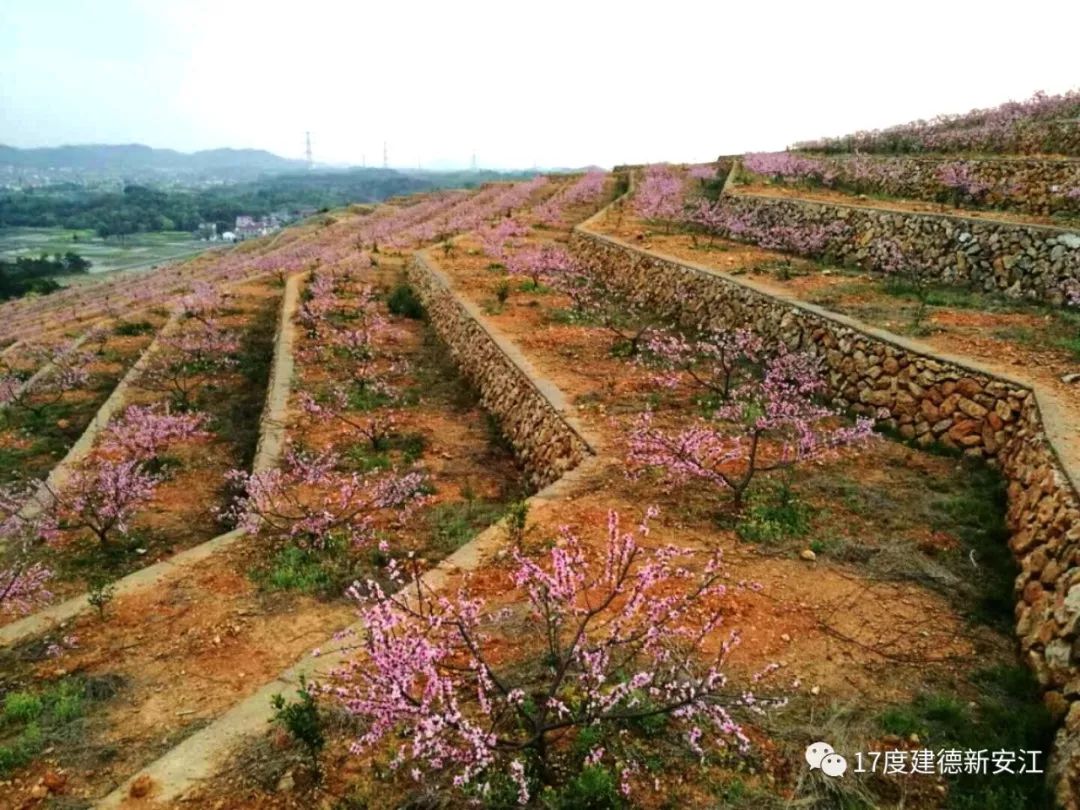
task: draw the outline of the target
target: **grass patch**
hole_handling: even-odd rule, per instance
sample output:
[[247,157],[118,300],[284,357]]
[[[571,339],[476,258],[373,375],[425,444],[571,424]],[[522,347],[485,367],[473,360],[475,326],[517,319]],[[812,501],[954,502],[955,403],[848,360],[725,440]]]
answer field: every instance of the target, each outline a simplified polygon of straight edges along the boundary
[[810,515],[808,507],[800,501],[788,483],[784,482],[757,493],[752,497],[750,506],[746,514],[736,525],[735,529],[740,538],[746,541],[769,545],[782,543],[785,539],[803,537],[810,529]]
[[[905,736],[918,733],[921,746],[933,749],[965,749],[996,751],[1040,751],[1037,766],[1044,770],[1053,735],[1053,724],[1039,698],[1038,685],[1030,672],[1021,666],[1001,666],[974,672],[970,682],[980,691],[973,701],[963,700],[953,694],[919,694],[911,703],[889,707],[878,719],[880,728],[887,733]],[[1050,803],[1044,774],[1002,774],[991,777],[977,774],[950,775],[947,808],[1007,810],[1022,807],[1048,807]]]
[[373,450],[370,443],[365,441],[353,445],[346,450],[345,457],[358,472],[363,473],[389,469],[392,467],[392,460],[387,452]]
[[142,320],[140,321],[126,321],[118,323],[113,330],[114,334],[120,336],[136,336],[153,333],[157,329],[154,325],[148,321]]
[[460,372],[447,347],[428,324],[424,329],[423,340],[420,349],[410,365],[410,370],[416,382],[402,396],[404,404],[416,404],[423,400],[430,403],[445,402],[456,411],[468,411],[479,405],[479,393]]
[[481,501],[473,499],[462,501],[442,503],[432,508],[428,516],[433,546],[445,554],[451,553],[469,541],[479,532],[499,520],[506,511],[506,504],[501,502]]
[[256,571],[253,576],[257,583],[268,590],[279,591],[296,591],[304,593],[327,593],[333,590],[336,579],[326,566],[326,553],[303,549],[296,546],[287,546],[275,555],[266,569]]
[[47,748],[59,746],[66,742],[77,742],[82,738],[81,724],[89,704],[112,697],[118,686],[109,678],[108,688],[102,688],[102,679],[90,680],[75,676],[69,676],[40,688],[9,691],[5,696],[0,714],[0,776],[6,776],[31,762]]
[[[811,550],[826,550],[832,558],[866,568],[876,578],[913,581],[944,595],[971,620],[1011,634],[1014,602],[1013,583],[1017,570],[1008,545],[1008,531],[1005,524],[1006,486],[1000,474],[984,464],[947,453],[918,452],[923,455],[944,455],[949,462],[934,461],[930,466],[939,470],[928,475],[925,464],[910,464],[905,457],[888,462],[888,485],[870,483],[840,474],[800,476],[798,485],[806,500],[831,506],[818,511],[810,522]],[[929,530],[951,541],[951,546],[925,552],[915,545]],[[878,544],[842,539],[855,531],[872,534]]]

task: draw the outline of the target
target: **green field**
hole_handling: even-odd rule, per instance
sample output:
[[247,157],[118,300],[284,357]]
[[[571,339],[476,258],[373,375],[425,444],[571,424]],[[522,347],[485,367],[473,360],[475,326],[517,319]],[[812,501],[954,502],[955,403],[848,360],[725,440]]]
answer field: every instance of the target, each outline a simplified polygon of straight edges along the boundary
[[134,234],[119,241],[114,238],[102,239],[89,230],[73,230],[61,228],[21,228],[0,228],[0,258],[12,259],[22,256],[37,256],[43,253],[51,254],[72,251],[93,262],[90,273],[146,268],[178,258],[193,255],[219,243],[210,243],[196,239],[186,232],[155,232]]

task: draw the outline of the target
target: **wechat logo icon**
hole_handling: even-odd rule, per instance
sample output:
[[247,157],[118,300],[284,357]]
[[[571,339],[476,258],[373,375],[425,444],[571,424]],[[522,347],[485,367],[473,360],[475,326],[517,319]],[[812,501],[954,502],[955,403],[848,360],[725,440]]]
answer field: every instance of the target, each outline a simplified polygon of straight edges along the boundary
[[831,745],[820,740],[808,746],[805,752],[805,758],[811,769],[820,769],[827,777],[842,777],[848,768],[846,759],[835,752]]

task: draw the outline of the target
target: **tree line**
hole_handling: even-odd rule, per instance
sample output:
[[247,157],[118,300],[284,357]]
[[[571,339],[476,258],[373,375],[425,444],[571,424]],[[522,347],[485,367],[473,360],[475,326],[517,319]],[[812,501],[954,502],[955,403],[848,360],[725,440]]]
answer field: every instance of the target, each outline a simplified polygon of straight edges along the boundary
[[86,273],[92,265],[90,261],[70,251],[62,255],[58,254],[51,256],[43,255],[37,258],[21,257],[11,260],[0,259],[0,300],[17,298],[32,292],[42,294],[49,293],[61,288],[54,276]]
[[61,184],[0,193],[0,227],[57,227],[94,230],[102,238],[143,232],[166,231],[196,231],[201,223],[216,223],[219,232],[232,229],[237,215],[263,216],[275,212],[307,208],[324,209],[356,202],[377,202],[390,197],[450,186],[468,186],[495,176],[491,172],[411,175],[388,169],[362,169],[349,171],[283,174],[248,183],[200,189],[164,189],[128,183],[119,191],[95,190],[73,184]]

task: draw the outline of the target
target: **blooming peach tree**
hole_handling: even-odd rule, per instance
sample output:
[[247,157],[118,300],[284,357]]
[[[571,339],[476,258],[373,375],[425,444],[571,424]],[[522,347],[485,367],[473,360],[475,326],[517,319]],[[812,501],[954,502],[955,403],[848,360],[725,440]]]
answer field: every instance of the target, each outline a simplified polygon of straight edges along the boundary
[[653,333],[647,341],[645,363],[660,370],[655,379],[664,387],[673,388],[688,380],[709,397],[721,401],[728,400],[739,372],[756,362],[763,349],[762,341],[750,330],[687,332],[674,329],[667,329]]
[[36,510],[31,515],[26,508],[35,494],[35,488],[25,483],[14,483],[0,487],[0,539],[5,549],[5,561],[0,567],[0,616],[19,615],[27,613],[52,598],[47,586],[54,573],[46,566],[32,559],[30,552],[33,545],[54,540],[57,535],[52,513]]
[[854,425],[829,426],[824,422],[835,413],[817,402],[825,387],[818,359],[804,353],[783,352],[766,361],[761,375],[748,377],[731,391],[729,400],[716,409],[712,419],[701,419],[688,428],[669,429],[655,425],[651,412],[642,413],[631,435],[627,466],[635,475],[649,468],[657,470],[670,484],[698,479],[732,493],[734,509],[741,509],[752,481],[761,473],[787,469],[840,447],[866,441],[872,436],[872,420],[860,417]]
[[578,262],[572,270],[551,279],[552,287],[569,298],[572,313],[576,319],[602,327],[613,336],[612,353],[633,357],[637,357],[653,335],[662,329],[663,324],[678,321],[684,302],[680,297],[673,302],[650,301],[629,291],[601,268]]
[[[504,588],[515,597],[503,608],[472,592],[467,582],[451,596],[436,593],[411,571],[395,568],[399,590],[391,594],[374,581],[350,590],[361,605],[365,631],[361,654],[321,686],[358,719],[362,730],[352,747],[357,754],[393,746],[393,765],[417,781],[435,780],[480,797],[510,783],[521,806],[575,768],[610,768],[618,774],[623,792],[629,794],[638,764],[626,740],[643,721],[661,723],[697,755],[704,756],[706,746],[745,753],[751,745],[740,720],[774,703],[730,684],[723,665],[740,634],[724,625],[735,591],[717,553],[648,545],[650,511],[636,531],[623,530],[618,513],[608,512],[605,543],[594,546],[566,527],[548,552],[536,555],[515,550]],[[577,763],[561,742],[575,740],[587,746]]]
[[368,545],[376,538],[376,516],[385,509],[391,513],[391,525],[401,525],[414,510],[426,502],[426,477],[421,470],[400,471],[396,470],[377,471],[366,475],[342,472],[340,458],[331,451],[308,454],[289,447],[281,467],[254,473],[236,469],[227,474],[228,479],[242,492],[224,512],[223,517],[253,533],[261,531],[270,538],[291,541],[304,548],[325,549],[337,540],[356,546]]

